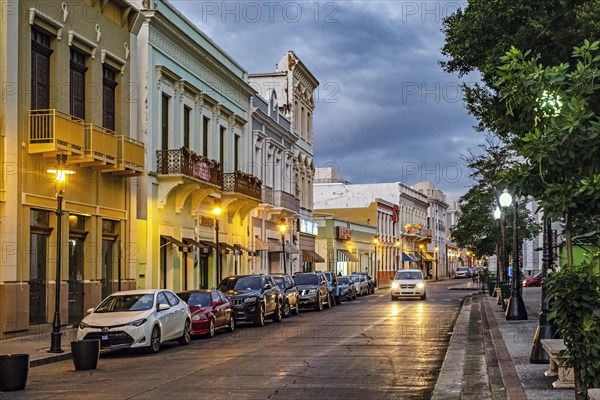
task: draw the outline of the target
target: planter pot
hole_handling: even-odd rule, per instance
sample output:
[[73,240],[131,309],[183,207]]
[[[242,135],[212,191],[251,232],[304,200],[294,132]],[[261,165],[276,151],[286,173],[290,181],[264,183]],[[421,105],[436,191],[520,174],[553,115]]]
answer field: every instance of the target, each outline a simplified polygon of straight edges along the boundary
[[29,354],[10,354],[8,355],[0,355],[0,392],[15,391],[24,389],[27,381],[29,369]]
[[74,365],[76,370],[89,370],[96,369],[100,352],[100,342],[97,338],[92,340],[72,341],[71,344],[71,353]]

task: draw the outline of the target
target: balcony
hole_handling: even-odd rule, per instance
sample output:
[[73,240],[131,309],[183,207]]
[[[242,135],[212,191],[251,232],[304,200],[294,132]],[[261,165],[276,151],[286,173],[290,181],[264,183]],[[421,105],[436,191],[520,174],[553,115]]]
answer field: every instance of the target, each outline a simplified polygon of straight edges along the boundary
[[269,187],[263,186],[262,189],[262,194],[261,198],[262,203],[273,205],[273,189]]
[[291,194],[280,190],[274,192],[274,201],[273,205],[277,207],[281,207],[296,212],[300,212],[300,201]]
[[129,174],[140,174],[144,173],[145,159],[145,147],[143,143],[123,135],[118,135],[117,148],[118,170],[120,173]]
[[98,166],[102,165],[108,168],[114,168],[117,164],[118,142],[118,138],[113,131],[91,124],[86,124],[85,135],[85,150],[82,162],[90,163]]
[[46,153],[48,157],[60,152],[70,155],[83,155],[85,148],[85,130],[86,126],[85,121],[82,120],[54,109],[48,109],[44,110],[30,110],[28,122],[29,123],[28,132],[29,136],[28,145],[29,154]]
[[214,185],[220,187],[222,186],[222,174],[220,169],[220,165],[218,162],[199,155],[187,149],[186,148],[171,150],[159,150],[156,152],[157,162],[157,173],[160,175],[181,175]]
[[260,202],[262,198],[261,187],[262,183],[261,180],[254,176],[240,171],[233,172],[228,172],[223,174],[223,184],[222,188],[224,193],[235,193],[244,195],[256,201]]

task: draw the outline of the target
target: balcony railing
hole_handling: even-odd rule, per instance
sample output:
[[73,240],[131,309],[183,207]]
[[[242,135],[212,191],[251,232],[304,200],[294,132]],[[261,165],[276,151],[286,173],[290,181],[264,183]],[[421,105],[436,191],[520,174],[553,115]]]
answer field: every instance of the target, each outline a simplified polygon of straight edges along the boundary
[[85,147],[85,121],[82,120],[54,109],[47,109],[43,110],[29,110],[29,138],[28,149],[29,153],[40,153],[61,151],[70,154],[74,154],[83,155]]
[[182,149],[166,150],[159,150],[156,152],[157,160],[157,173],[165,175],[183,175],[218,186],[222,186],[222,174],[220,169],[220,165],[218,162],[199,155],[187,149],[183,148]]
[[300,201],[291,194],[280,190],[274,192],[274,205],[278,207],[282,207],[299,213],[300,207]]
[[119,135],[118,138],[118,159],[119,169],[136,173],[143,173],[145,164],[145,147],[143,143],[123,135]]
[[86,124],[85,137],[85,159],[89,162],[100,162],[109,165],[117,165],[118,145],[118,138],[114,131],[91,124]]
[[223,185],[222,187],[224,192],[233,192],[242,194],[250,197],[258,201],[261,201],[261,187],[262,183],[261,180],[254,176],[240,171],[233,172],[226,172],[223,176]]

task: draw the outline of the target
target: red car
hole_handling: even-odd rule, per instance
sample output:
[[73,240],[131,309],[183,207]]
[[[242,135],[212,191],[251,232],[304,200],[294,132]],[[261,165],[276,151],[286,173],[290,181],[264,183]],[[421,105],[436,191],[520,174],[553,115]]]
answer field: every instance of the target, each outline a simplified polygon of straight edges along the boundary
[[226,329],[232,333],[235,329],[235,321],[232,306],[227,296],[219,290],[204,290],[193,290],[177,293],[178,296],[188,304],[192,318],[191,335],[204,335],[210,338],[214,337],[216,330],[222,329]]
[[539,273],[535,275],[524,280],[523,285],[525,287],[541,287],[542,275],[543,274]]

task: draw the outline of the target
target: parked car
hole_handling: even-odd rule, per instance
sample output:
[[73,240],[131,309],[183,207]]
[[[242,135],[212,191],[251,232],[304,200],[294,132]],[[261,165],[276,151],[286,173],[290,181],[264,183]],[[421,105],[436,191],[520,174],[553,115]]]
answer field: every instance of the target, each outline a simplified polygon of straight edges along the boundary
[[376,283],[374,279],[366,272],[353,272],[352,275],[361,275],[365,276],[366,279],[368,284],[368,293],[366,294],[370,294],[375,293],[376,285]]
[[391,290],[391,301],[396,300],[400,297],[418,297],[422,300],[426,299],[426,283],[421,270],[417,269],[398,270],[393,279]]
[[147,289],[116,292],[104,299],[97,307],[88,309],[88,315],[80,322],[77,334],[77,340],[92,339],[100,339],[101,349],[140,348],[146,348],[147,352],[154,353],[159,351],[162,343],[172,340],[178,340],[180,344],[185,345],[189,344],[191,339],[191,314],[188,305],[171,291],[162,289]]
[[294,280],[299,292],[298,302],[301,307],[313,307],[321,312],[324,306],[327,308],[331,308],[331,301],[329,296],[327,279],[323,273],[317,272],[312,272],[308,273],[300,273],[294,275]]
[[355,286],[355,290],[357,294],[361,296],[370,294],[369,293],[369,283],[368,283],[366,275],[360,274],[354,274],[350,275],[350,277]]
[[357,296],[355,285],[350,276],[342,276],[338,278],[338,286],[340,293],[340,300],[356,300]]
[[543,274],[539,273],[527,278],[523,281],[523,286],[526,287],[541,287],[542,279],[542,275]]
[[467,267],[458,267],[454,275],[455,278],[467,278],[471,277],[471,272],[469,268]]
[[187,303],[190,309],[192,322],[191,335],[205,335],[210,338],[214,337],[216,330],[226,329],[231,332],[235,330],[235,321],[233,308],[228,297],[223,293],[218,290],[193,290],[177,293],[180,298]]
[[333,272],[329,271],[324,271],[325,277],[327,278],[329,295],[331,299],[331,304],[332,306],[341,304],[340,292],[338,286],[338,279],[337,275]]
[[292,315],[299,315],[298,290],[295,283],[293,278],[289,275],[285,274],[272,274],[273,278],[275,282],[279,287],[283,295],[284,304],[283,307],[283,317],[288,317]]
[[237,275],[228,277],[222,280],[217,289],[228,295],[234,308],[234,317],[237,322],[243,321],[252,322],[257,326],[264,326],[266,317],[270,317],[275,322],[280,322],[282,319],[283,305],[283,296],[278,286],[270,275],[260,274],[256,275]]

